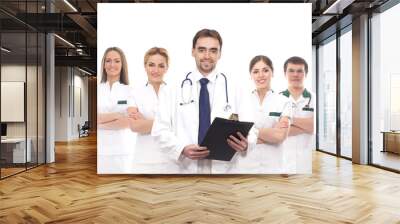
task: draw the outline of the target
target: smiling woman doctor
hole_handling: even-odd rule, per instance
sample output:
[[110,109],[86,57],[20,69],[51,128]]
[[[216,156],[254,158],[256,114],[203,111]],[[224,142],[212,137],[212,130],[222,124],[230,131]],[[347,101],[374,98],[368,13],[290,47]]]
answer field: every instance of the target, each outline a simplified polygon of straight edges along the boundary
[[272,62],[267,56],[261,55],[257,55],[251,61],[249,67],[249,71],[256,88],[252,93],[252,98],[251,100],[253,112],[255,113],[255,127],[258,132],[258,139],[256,147],[248,155],[238,158],[237,173],[283,173],[286,171],[284,161],[282,143],[287,138],[289,127],[289,123],[291,116],[291,105],[288,99],[280,94],[274,92],[271,88],[271,80],[273,76],[273,67]]
[[101,82],[98,86],[98,126],[97,139],[98,143],[97,164],[97,172],[100,174],[108,174],[129,173],[131,169],[133,152],[131,145],[132,136],[133,134],[129,129],[128,109],[133,110],[132,106],[133,100],[132,92],[128,85],[128,69],[126,59],[122,50],[116,47],[111,47],[106,50],[103,57],[101,67],[102,75]]
[[177,164],[171,160],[169,156],[161,150],[159,145],[150,134],[152,128],[155,115],[158,110],[158,95],[162,92],[166,90],[166,84],[164,81],[164,76],[168,70],[169,62],[168,52],[163,48],[153,47],[146,52],[144,58],[144,65],[148,79],[147,83],[137,87],[133,90],[134,100],[134,108],[137,110],[129,114],[131,130],[138,133],[136,142],[132,173],[158,174],[173,173],[177,173]]
[[[152,134],[160,144],[162,150],[170,156],[179,166],[179,173],[198,173],[202,174],[219,173],[228,173],[235,161],[226,162],[204,159],[209,153],[208,148],[199,146],[204,138],[209,126],[216,117],[228,118],[233,112],[239,115],[240,120],[250,120],[251,116],[244,111],[250,107],[244,104],[247,100],[237,92],[233,82],[229,77],[222,73],[217,71],[216,67],[217,63],[221,56],[222,40],[220,35],[216,30],[204,29],[197,32],[193,39],[192,48],[192,54],[196,63],[196,69],[182,76],[178,82],[171,89],[160,96],[159,112],[156,117],[153,125]],[[228,144],[237,152],[242,153],[248,149],[248,141],[243,135],[238,134],[240,139],[230,136],[227,140]]]

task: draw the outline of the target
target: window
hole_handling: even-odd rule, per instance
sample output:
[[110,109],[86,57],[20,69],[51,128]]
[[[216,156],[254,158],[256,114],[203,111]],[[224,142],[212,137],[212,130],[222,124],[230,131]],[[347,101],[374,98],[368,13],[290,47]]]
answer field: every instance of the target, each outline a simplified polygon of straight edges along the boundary
[[344,31],[345,33],[340,36],[340,100],[340,144],[341,144],[340,148],[341,156],[352,158],[352,36],[351,27],[350,25],[348,32]]
[[318,110],[319,114],[318,123],[318,149],[324,151],[337,154],[336,153],[336,91],[336,41],[335,36],[333,36],[325,43],[319,46],[318,51],[318,70]]
[[[1,117],[2,126],[6,123],[7,130],[3,137],[0,147],[0,178],[2,178],[18,173],[45,163],[45,60],[46,56],[45,51],[45,34],[16,20],[8,15],[0,12],[0,16],[9,23],[3,23],[0,32],[0,41],[1,51],[0,64],[1,98],[13,96],[16,100],[7,104],[3,99],[0,108],[1,114],[6,116]],[[18,13],[31,13],[42,12],[41,5],[44,5],[44,1],[36,1],[32,2],[18,2]],[[1,6],[11,4],[11,2],[0,2]],[[14,110],[9,108],[19,108]]]
[[400,37],[398,30],[398,21],[400,21],[400,3],[384,12],[373,16],[371,20],[372,38],[372,52],[371,57],[372,61],[371,88],[372,95],[370,101],[372,110],[370,115],[372,123],[371,127],[372,147],[372,163],[381,166],[397,170],[400,170],[400,133],[395,131],[400,130],[400,109],[398,96],[400,96],[400,70],[398,56],[398,52],[400,52],[400,45],[399,41]]

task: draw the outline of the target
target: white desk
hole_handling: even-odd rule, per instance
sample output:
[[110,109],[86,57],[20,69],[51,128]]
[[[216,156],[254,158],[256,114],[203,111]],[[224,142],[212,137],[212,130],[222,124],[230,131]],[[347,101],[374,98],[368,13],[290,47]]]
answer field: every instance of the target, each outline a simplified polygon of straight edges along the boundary
[[12,152],[13,158],[13,163],[25,163],[25,159],[27,159],[26,163],[27,162],[31,162],[31,146],[32,142],[30,138],[27,138],[28,145],[25,155],[25,138],[8,138],[4,139],[1,139],[1,140],[2,147],[13,147],[13,154]]

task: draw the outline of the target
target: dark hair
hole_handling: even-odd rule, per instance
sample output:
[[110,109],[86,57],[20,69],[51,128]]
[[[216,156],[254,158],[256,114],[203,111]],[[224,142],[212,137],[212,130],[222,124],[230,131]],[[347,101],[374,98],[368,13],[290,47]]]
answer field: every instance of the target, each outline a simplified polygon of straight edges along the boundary
[[144,61],[145,66],[150,56],[156,55],[160,55],[164,57],[166,61],[168,67],[169,63],[169,58],[168,53],[166,49],[157,47],[154,47],[150,49],[145,53],[144,60]]
[[304,65],[305,72],[307,75],[308,71],[308,65],[306,61],[302,58],[297,56],[292,56],[294,57],[291,57],[285,61],[284,66],[284,72],[286,72],[287,68],[287,67],[289,63],[298,65],[300,64]]
[[262,61],[271,68],[272,72],[274,70],[272,62],[267,56],[262,55],[259,55],[255,56],[250,62],[249,67],[249,71],[251,74],[251,71],[254,66],[257,62]]
[[104,54],[102,59],[101,68],[102,74],[101,83],[103,83],[107,82],[107,74],[104,67],[106,58],[106,56],[110,51],[114,51],[118,53],[120,55],[121,59],[121,63],[122,63],[121,67],[120,78],[120,83],[127,85],[129,84],[128,73],[128,67],[125,55],[121,49],[117,47],[109,47],[111,48],[107,48]]
[[194,35],[192,47],[194,50],[197,41],[199,38],[206,37],[210,37],[218,40],[220,45],[220,49],[222,49],[222,39],[220,35],[216,30],[208,29],[203,29],[199,31]]

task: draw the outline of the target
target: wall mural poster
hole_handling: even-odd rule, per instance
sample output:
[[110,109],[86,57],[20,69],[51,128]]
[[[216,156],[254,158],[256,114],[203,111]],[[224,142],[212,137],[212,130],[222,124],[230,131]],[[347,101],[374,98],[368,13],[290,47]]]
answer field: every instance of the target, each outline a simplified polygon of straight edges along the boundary
[[312,90],[311,50],[311,4],[182,4],[123,4],[101,3],[98,7],[98,103],[97,174],[278,174],[311,173],[312,151],[315,147],[314,123],[315,95]]

